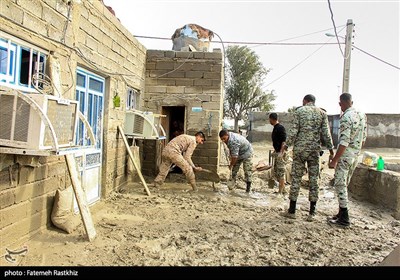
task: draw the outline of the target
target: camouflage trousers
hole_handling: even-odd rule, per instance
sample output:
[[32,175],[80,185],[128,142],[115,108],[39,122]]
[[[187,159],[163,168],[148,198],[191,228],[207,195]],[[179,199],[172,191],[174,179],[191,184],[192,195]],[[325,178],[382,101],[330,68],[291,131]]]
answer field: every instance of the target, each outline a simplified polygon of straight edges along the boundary
[[273,172],[273,174],[276,180],[286,179],[285,178],[286,163],[288,159],[288,154],[285,152],[284,152],[282,157],[278,157],[278,154],[280,154],[275,152],[271,155],[274,157]]
[[154,182],[159,184],[163,184],[172,164],[176,164],[182,171],[186,177],[187,181],[192,185],[195,184],[195,175],[193,169],[188,162],[184,158],[181,154],[173,153],[168,153],[167,151],[162,154],[162,162],[159,168],[160,169],[159,173],[155,179]]
[[235,179],[236,179],[237,175],[238,172],[242,163],[243,163],[243,168],[246,182],[252,182],[252,154],[249,158],[243,159],[238,159],[235,165],[233,166],[232,171],[232,178]]
[[319,151],[309,151],[302,150],[298,151],[294,151],[293,154],[292,171],[291,175],[292,177],[292,181],[290,189],[289,199],[295,201],[296,201],[299,193],[302,178],[305,173],[306,169],[305,164],[307,163],[309,182],[309,201],[314,202],[318,201],[319,185],[319,162],[320,160]]
[[347,187],[349,183],[355,169],[358,163],[358,156],[354,157],[341,157],[339,160],[335,170],[334,181],[335,192],[339,202],[339,207],[344,208],[348,208],[348,196]]

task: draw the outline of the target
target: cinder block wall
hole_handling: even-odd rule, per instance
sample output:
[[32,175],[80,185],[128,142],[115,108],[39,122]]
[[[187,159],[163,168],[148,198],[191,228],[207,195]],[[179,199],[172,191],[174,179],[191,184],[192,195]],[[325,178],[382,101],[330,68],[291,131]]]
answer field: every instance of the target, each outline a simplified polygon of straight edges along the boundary
[[[372,147],[377,148],[381,147],[392,148],[400,148],[400,114],[367,114],[367,139],[364,148]],[[272,132],[273,127],[270,125],[268,120],[269,112],[252,112],[249,120],[250,126],[248,139],[253,142],[269,140]],[[331,132],[333,139],[335,147],[338,143],[339,115],[330,115],[329,118]],[[278,113],[281,122],[285,127],[288,132],[292,121],[292,113]]]
[[63,188],[71,183],[66,168],[65,162],[62,156],[40,157],[36,157],[17,155],[10,155],[0,154],[1,163],[0,180],[0,206],[1,218],[0,223],[1,249],[4,253],[5,248],[12,249],[14,244],[24,237],[26,238],[31,235],[37,232],[47,224],[50,223],[50,215],[52,207],[55,189]]
[[400,173],[387,170],[380,171],[367,167],[360,163],[355,170],[348,187],[350,192],[357,198],[361,200],[365,200],[379,206],[383,206],[393,211],[393,217],[400,220]]
[[[200,130],[205,133],[207,140],[203,145],[199,145],[195,151],[192,159],[195,164],[211,170],[217,171],[219,163],[219,139],[218,134],[222,124],[223,92],[223,57],[221,52],[217,50],[213,52],[192,52],[147,50],[144,104],[143,107],[145,111],[161,114],[163,106],[185,106],[185,133],[193,135]],[[149,175],[156,175],[158,171],[158,165],[161,154],[162,145],[155,143],[143,146],[149,150],[144,150],[145,156],[143,166],[143,172]],[[193,111],[191,107],[202,107],[202,112]],[[202,174],[198,173],[196,178],[201,178]]]
[[[0,21],[1,30],[28,43],[49,51],[48,61],[58,60],[61,66],[60,77],[63,97],[75,100],[76,70],[78,65],[107,79],[104,99],[102,185],[102,193],[103,197],[127,181],[125,166],[127,160],[125,148],[116,128],[124,123],[126,92],[128,86],[143,92],[144,88],[145,60],[146,50],[121,24],[100,1],[26,0],[0,0]],[[16,245],[31,237],[34,233],[50,225],[50,215],[55,191],[70,185],[69,176],[63,156],[42,157],[23,155],[0,154],[0,209],[1,215],[0,228],[0,249],[3,253],[5,248],[17,249]],[[117,92],[121,98],[121,107],[115,109],[112,100]]]
[[367,130],[368,136],[364,147],[377,147],[396,148],[400,148],[400,114],[367,114],[368,132]]
[[[269,121],[269,114],[273,112],[252,112],[249,117],[248,126],[249,124],[248,131],[248,141],[253,142],[272,141],[271,136],[273,128]],[[292,124],[293,117],[291,113],[276,112],[278,115],[278,119],[280,123],[284,126],[287,132],[288,132]]]

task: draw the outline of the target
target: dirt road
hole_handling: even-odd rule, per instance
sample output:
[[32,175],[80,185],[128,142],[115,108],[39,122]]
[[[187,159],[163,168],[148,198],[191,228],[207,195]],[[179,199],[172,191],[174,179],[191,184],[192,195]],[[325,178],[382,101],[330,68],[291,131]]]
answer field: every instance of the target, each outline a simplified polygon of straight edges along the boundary
[[[231,266],[373,266],[378,264],[398,245],[400,238],[400,221],[395,220],[386,209],[358,201],[350,198],[350,216],[352,224],[349,229],[336,228],[327,224],[326,218],[337,212],[338,206],[332,187],[328,184],[332,178],[332,172],[328,171],[322,176],[316,221],[310,222],[306,221],[308,210],[308,190],[302,187],[298,201],[298,218],[294,220],[286,219],[278,214],[288,208],[288,198],[276,195],[276,189],[269,188],[260,171],[255,174],[254,187],[250,194],[245,194],[245,182],[240,182],[237,189],[229,191],[224,183],[214,184],[207,182],[199,182],[199,191],[195,193],[190,192],[191,187],[182,180],[175,182],[168,182],[159,190],[151,188],[152,196],[148,197],[139,183],[132,183],[110,197],[91,207],[97,235],[93,242],[86,241],[83,226],[79,226],[72,234],[66,234],[53,228],[34,237],[28,244],[29,252],[14,265],[37,266]],[[263,157],[265,150],[264,146],[256,147],[257,156],[254,163]]]

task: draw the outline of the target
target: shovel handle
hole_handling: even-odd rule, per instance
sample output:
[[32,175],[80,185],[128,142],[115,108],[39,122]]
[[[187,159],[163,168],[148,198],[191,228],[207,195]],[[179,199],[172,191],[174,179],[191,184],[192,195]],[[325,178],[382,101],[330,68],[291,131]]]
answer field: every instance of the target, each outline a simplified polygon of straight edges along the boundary
[[204,169],[200,170],[207,173],[212,173],[212,171],[207,169],[202,168]]

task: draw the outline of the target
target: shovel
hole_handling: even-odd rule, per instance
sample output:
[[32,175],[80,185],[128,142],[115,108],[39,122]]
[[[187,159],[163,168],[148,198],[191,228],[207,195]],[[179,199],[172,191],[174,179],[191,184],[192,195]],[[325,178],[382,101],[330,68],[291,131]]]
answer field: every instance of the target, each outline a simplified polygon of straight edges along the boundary
[[213,182],[217,183],[220,182],[220,178],[218,174],[216,172],[206,169],[203,168],[200,172],[205,172],[209,174],[209,176],[210,177],[206,178]]
[[228,181],[227,182],[227,186],[229,190],[233,190],[235,186],[235,182],[236,183],[234,179],[232,177],[232,169],[230,169],[230,177]]

